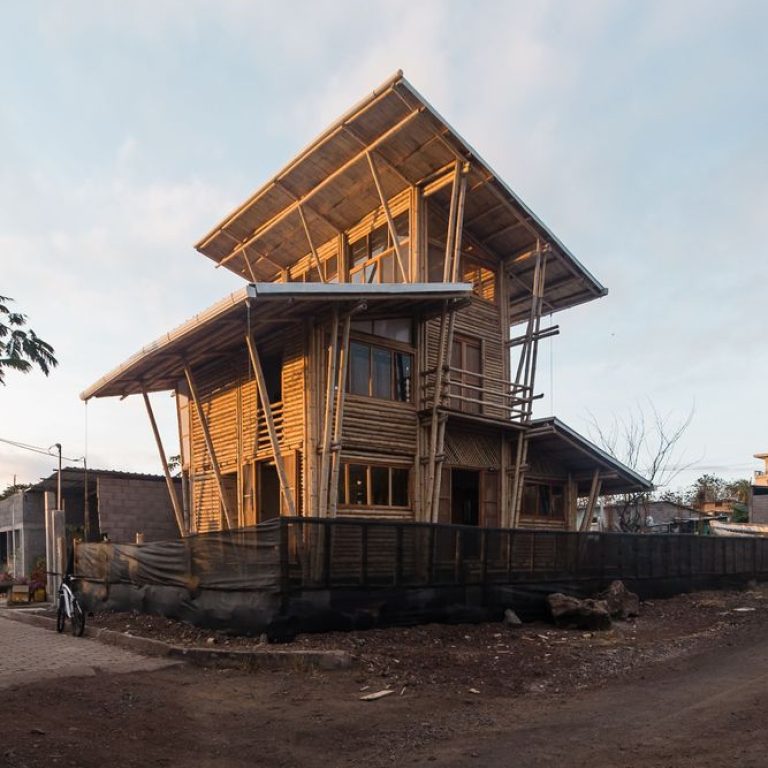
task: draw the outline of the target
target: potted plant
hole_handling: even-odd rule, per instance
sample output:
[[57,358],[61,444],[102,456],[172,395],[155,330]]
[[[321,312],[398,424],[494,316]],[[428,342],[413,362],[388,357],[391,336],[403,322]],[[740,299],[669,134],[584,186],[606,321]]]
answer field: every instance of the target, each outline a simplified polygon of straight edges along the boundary
[[44,602],[46,599],[46,560],[42,557],[38,557],[33,568],[30,575],[29,586],[30,597],[35,602]]

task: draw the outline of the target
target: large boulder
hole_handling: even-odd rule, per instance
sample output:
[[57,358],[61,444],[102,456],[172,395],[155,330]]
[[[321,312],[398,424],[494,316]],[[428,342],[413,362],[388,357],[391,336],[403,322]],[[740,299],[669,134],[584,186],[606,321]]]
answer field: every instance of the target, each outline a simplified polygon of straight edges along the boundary
[[597,600],[606,601],[611,617],[625,620],[639,615],[640,603],[638,595],[629,591],[621,580],[617,580],[612,582],[608,589],[596,595]]
[[558,627],[574,627],[587,630],[602,630],[609,629],[611,625],[611,619],[607,604],[601,600],[588,599],[584,600],[560,593],[553,593],[547,596],[547,601],[553,620]]

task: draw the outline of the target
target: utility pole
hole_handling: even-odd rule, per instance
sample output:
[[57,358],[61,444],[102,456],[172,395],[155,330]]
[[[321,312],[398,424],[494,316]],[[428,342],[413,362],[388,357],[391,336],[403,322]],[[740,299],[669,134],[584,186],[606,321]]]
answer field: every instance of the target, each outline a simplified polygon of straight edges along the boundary
[[58,465],[57,488],[57,509],[62,510],[62,447],[60,443],[56,443],[54,446],[58,452]]

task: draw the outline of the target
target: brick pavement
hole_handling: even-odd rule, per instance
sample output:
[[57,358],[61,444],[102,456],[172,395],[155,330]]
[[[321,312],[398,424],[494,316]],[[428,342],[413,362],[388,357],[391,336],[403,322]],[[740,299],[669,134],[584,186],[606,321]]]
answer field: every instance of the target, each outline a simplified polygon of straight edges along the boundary
[[0,689],[51,678],[74,676],[93,676],[100,673],[123,673],[139,671],[151,671],[177,663],[166,659],[145,657],[129,651],[84,638],[75,638],[68,632],[69,625],[62,634],[5,618],[0,609]]

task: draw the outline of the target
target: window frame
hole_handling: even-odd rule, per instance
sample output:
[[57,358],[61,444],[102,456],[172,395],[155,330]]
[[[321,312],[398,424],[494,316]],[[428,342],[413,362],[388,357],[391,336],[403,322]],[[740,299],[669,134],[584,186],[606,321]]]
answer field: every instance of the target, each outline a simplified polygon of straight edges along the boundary
[[[338,498],[337,503],[340,508],[349,509],[387,509],[410,510],[412,506],[411,481],[411,465],[387,464],[383,462],[371,462],[349,459],[341,462],[339,474]],[[365,467],[366,483],[366,503],[360,504],[352,502],[349,481],[350,467]],[[388,503],[382,504],[374,504],[373,477],[373,468],[388,469],[387,492]],[[394,498],[394,474],[397,470],[405,473],[405,482],[406,504],[400,505],[392,503]]]
[[[415,349],[411,345],[377,336],[374,336],[360,332],[356,332],[350,335],[349,363],[347,372],[346,389],[347,394],[356,397],[363,397],[405,405],[415,405],[414,385],[415,377]],[[374,393],[373,359],[374,349],[389,352],[390,360],[390,397],[382,397]],[[353,369],[352,360],[352,348],[354,344],[368,348],[368,389],[367,393],[353,391],[352,386]],[[407,356],[410,360],[410,376],[406,379],[410,382],[407,400],[398,398],[397,355]]]
[[[561,483],[536,480],[527,480],[524,484],[522,496],[520,513],[522,518],[544,520],[561,521],[566,519],[567,512],[566,507],[566,483]],[[524,509],[525,496],[526,490],[531,487],[537,487],[537,507],[536,511],[532,513]],[[548,492],[548,498],[549,512],[544,515],[541,511],[541,492],[546,488]],[[555,507],[554,500],[556,495],[560,495],[562,508],[560,514],[554,512]]]
[[[411,232],[410,209],[406,209],[393,216],[393,221],[396,233],[398,223],[404,220],[406,224],[406,236],[397,234],[398,246],[405,251],[405,262],[404,266],[406,274],[402,276],[397,257],[396,250],[387,222],[371,228],[363,234],[351,239],[347,235],[345,252],[346,256],[346,278],[349,283],[373,284],[402,283],[408,282],[410,267],[410,252]],[[392,259],[393,276],[401,278],[385,282],[381,280],[381,262],[388,258]],[[382,232],[386,234],[386,245],[382,251],[374,254],[372,244],[374,235]],[[353,260],[353,248],[365,240],[366,258],[356,264]],[[367,269],[373,266],[372,279],[354,279],[359,273],[364,277]]]

